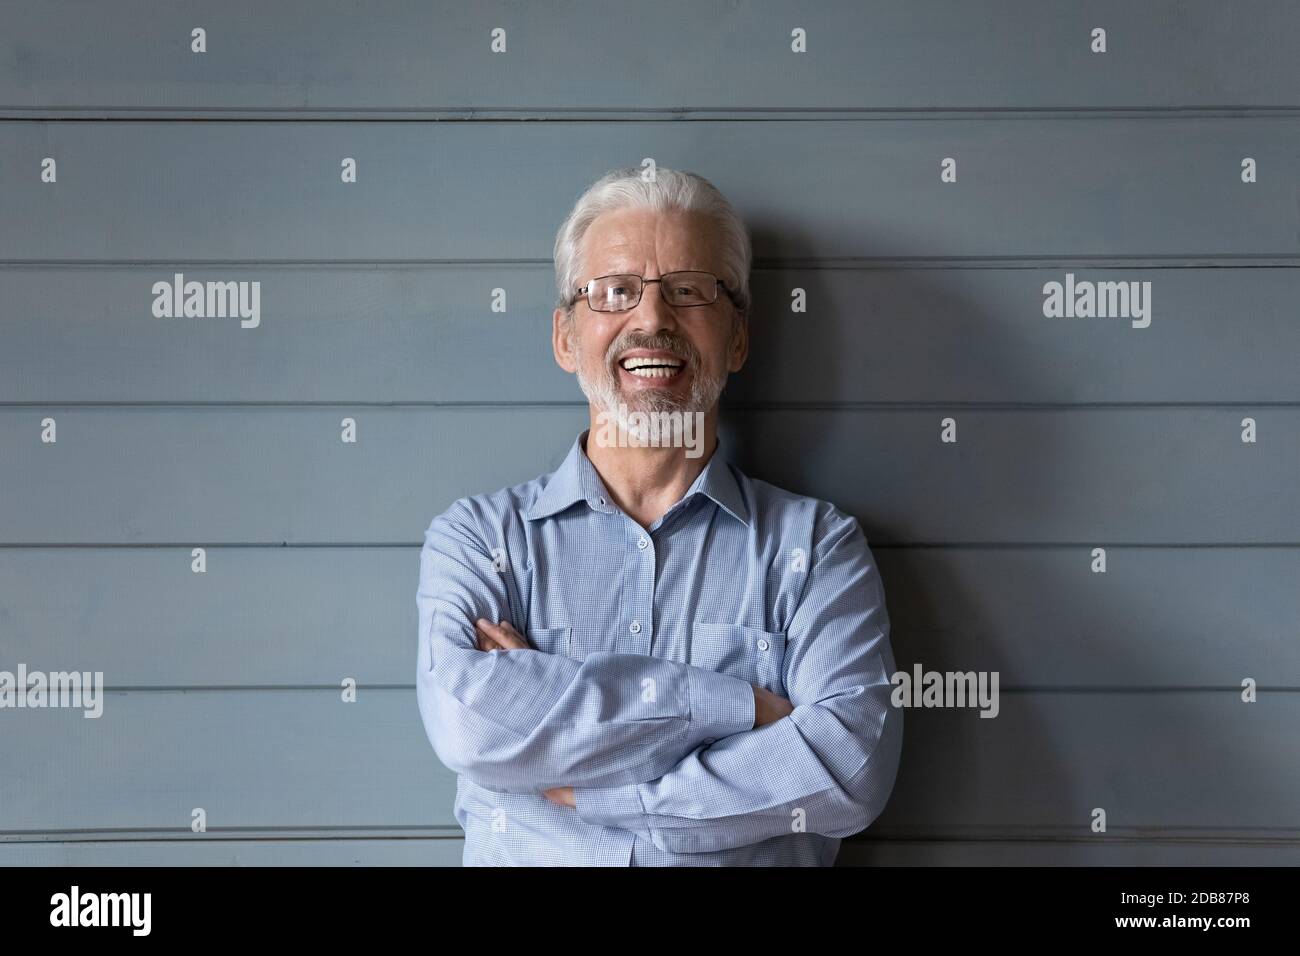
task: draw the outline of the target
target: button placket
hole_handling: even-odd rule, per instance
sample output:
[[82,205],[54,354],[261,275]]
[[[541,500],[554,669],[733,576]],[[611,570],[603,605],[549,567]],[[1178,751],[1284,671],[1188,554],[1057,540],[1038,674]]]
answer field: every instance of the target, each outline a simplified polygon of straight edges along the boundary
[[626,547],[624,562],[626,604],[624,608],[624,618],[628,643],[638,653],[650,655],[653,638],[653,621],[655,566],[655,551],[651,537],[640,525],[624,514]]

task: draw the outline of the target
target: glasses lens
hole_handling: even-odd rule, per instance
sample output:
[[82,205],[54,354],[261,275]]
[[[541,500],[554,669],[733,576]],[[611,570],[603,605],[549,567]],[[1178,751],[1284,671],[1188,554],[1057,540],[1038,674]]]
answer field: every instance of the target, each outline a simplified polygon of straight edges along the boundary
[[666,299],[674,306],[693,306],[711,304],[717,297],[717,278],[710,273],[691,271],[683,271],[669,274],[663,277],[662,283]]
[[635,275],[615,275],[594,279],[589,285],[589,304],[595,311],[621,311],[631,308],[639,299],[641,291],[641,278]]

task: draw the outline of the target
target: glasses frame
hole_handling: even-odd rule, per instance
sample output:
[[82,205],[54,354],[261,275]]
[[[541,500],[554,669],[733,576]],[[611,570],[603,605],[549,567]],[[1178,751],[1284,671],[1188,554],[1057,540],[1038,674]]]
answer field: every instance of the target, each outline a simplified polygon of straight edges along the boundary
[[[675,305],[669,302],[663,290],[662,282],[675,275],[685,273],[695,273],[709,275],[714,278],[717,288],[723,290],[734,306],[738,307],[733,292],[723,279],[706,270],[677,270],[666,274],[657,279],[647,279],[635,273],[615,273],[594,277],[578,289],[576,294],[568,304],[572,306],[582,299],[587,299],[588,307],[594,312],[602,314],[617,314],[633,310],[640,304],[645,285],[651,283],[661,283],[660,290],[661,299],[673,308],[695,308],[717,304],[717,294],[711,302],[686,305]],[[641,281],[641,287],[633,304],[623,309],[613,310],[596,309],[591,303],[589,293],[592,284],[604,278],[612,278],[618,276],[634,277]]]

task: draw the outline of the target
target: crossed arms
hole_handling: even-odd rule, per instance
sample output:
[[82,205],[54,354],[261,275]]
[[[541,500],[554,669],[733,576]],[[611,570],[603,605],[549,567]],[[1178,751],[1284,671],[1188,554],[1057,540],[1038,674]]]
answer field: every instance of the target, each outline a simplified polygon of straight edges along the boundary
[[878,817],[892,789],[901,747],[901,714],[888,703],[893,663],[881,583],[856,520],[827,508],[820,511],[803,596],[787,630],[785,685],[793,708],[786,717],[755,727],[759,712],[753,685],[736,677],[652,656],[597,651],[581,660],[531,649],[483,650],[474,621],[499,622],[511,618],[506,582],[469,511],[459,504],[434,520],[424,535],[417,600],[420,634],[417,694],[427,733],[441,762],[482,786],[519,793],[572,787],[574,811],[586,822],[635,830],[668,852],[706,852],[736,847],[803,830],[838,838],[858,832]]

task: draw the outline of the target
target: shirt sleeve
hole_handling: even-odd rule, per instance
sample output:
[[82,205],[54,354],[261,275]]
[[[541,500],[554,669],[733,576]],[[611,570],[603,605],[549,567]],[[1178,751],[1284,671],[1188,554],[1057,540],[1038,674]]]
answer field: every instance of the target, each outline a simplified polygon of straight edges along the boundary
[[422,550],[417,601],[420,640],[417,661],[417,700],[426,732],[438,758],[450,769],[488,788],[529,793],[560,786],[610,787],[654,779],[663,774],[703,740],[727,737],[752,728],[756,714],[753,686],[739,678],[646,655],[600,652],[581,660],[531,649],[482,651],[476,647],[475,619],[510,620],[510,606],[504,575],[494,566],[491,551],[465,520],[457,520],[454,508],[430,523]]
[[829,528],[815,548],[804,595],[787,631],[786,689],[794,711],[784,719],[699,747],[659,779],[612,788],[574,787],[576,811],[584,821],[648,833],[661,850],[678,853],[719,851],[801,831],[839,838],[861,831],[881,813],[894,785],[901,749],[902,713],[890,704],[894,666],[882,583],[858,521],[831,508],[824,526]]

